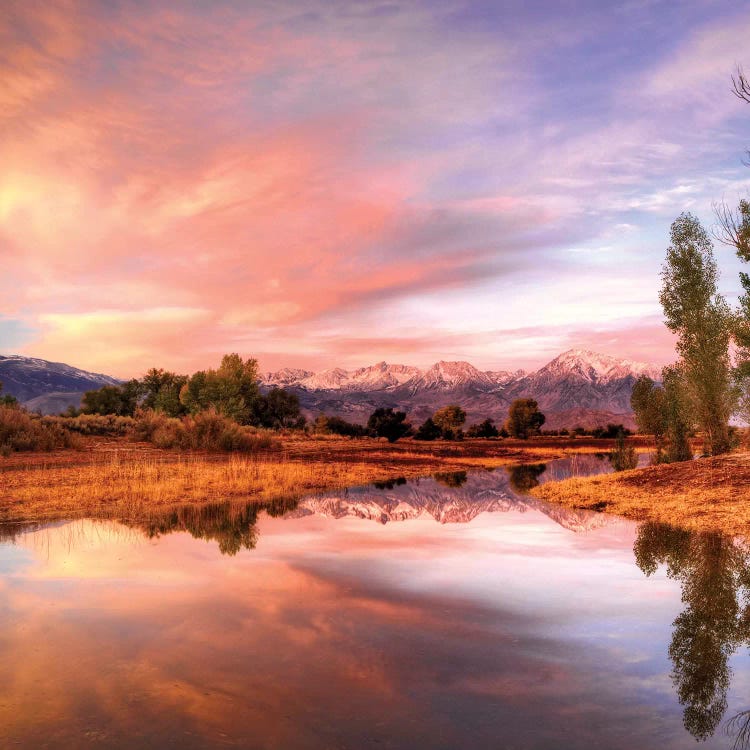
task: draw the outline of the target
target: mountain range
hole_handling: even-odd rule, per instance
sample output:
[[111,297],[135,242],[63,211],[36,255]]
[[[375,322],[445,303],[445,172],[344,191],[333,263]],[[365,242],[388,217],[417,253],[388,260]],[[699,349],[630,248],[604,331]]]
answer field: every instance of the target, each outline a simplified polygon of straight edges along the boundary
[[535,372],[515,371],[482,371],[467,362],[439,362],[426,369],[384,362],[353,370],[335,368],[316,373],[306,370],[288,369],[267,373],[260,378],[264,388],[283,387],[296,393],[305,412],[311,416],[322,412],[362,423],[375,408],[389,406],[406,411],[413,422],[423,421],[437,409],[448,404],[458,404],[466,411],[468,423],[490,417],[499,422],[505,419],[510,405],[515,398],[535,398],[546,416],[548,428],[605,425],[609,422],[620,422],[633,427],[630,398],[635,380],[643,373],[659,381],[659,369],[648,364],[607,356],[584,350],[572,349],[560,355]]
[[[481,370],[464,361],[440,361],[427,368],[384,362],[352,370],[334,368],[318,372],[289,368],[264,374],[260,379],[261,388],[282,387],[296,393],[306,417],[314,417],[322,412],[363,424],[376,407],[393,407],[406,411],[413,423],[421,422],[443,405],[458,404],[466,411],[468,424],[489,417],[499,422],[505,419],[512,400],[524,397],[535,398],[547,417],[546,428],[605,425],[609,422],[620,422],[632,426],[630,399],[633,385],[639,375],[646,374],[656,380],[660,377],[659,369],[643,363],[611,357],[584,350],[573,349],[562,354],[535,372]],[[115,378],[40,359],[12,355],[0,357],[0,379],[6,392],[16,397],[29,409],[49,414],[64,411],[68,405],[78,406],[84,391],[120,382]]]

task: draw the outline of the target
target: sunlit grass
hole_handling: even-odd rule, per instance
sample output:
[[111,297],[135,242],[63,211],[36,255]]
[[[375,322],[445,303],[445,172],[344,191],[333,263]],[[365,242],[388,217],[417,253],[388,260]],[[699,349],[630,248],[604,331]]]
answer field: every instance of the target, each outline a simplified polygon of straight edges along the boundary
[[715,458],[709,458],[587,478],[575,478],[543,484],[532,491],[535,496],[570,507],[600,510],[639,520],[646,520],[677,525],[699,530],[709,530],[741,535],[750,535],[750,453],[738,453]]

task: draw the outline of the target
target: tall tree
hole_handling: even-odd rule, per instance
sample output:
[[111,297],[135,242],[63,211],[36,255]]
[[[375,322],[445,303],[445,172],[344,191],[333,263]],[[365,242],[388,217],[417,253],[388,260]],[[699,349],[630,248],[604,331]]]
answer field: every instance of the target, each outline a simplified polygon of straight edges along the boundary
[[449,439],[453,439],[457,436],[466,420],[466,413],[459,405],[448,405],[435,412],[432,418],[433,423],[440,429],[444,438]]
[[[741,271],[739,275],[743,292],[739,300],[739,307],[735,317],[733,334],[736,347],[736,366],[733,372],[740,396],[741,414],[747,420],[750,416],[750,275]],[[750,199],[740,199],[738,207],[735,211],[724,201],[714,204],[714,211],[717,220],[714,235],[720,242],[734,248],[739,259],[745,263],[750,262]],[[750,80],[740,66],[732,78],[732,88],[735,96],[746,103],[750,103]],[[750,167],[750,150],[748,150],[746,165]]]
[[664,439],[667,428],[667,417],[664,388],[659,387],[648,375],[641,375],[634,385],[631,397],[631,406],[634,412],[638,429],[641,433],[653,435],[656,451],[656,462],[661,461],[664,445]]
[[666,432],[666,449],[665,460],[669,462],[686,461],[692,459],[693,454],[689,439],[694,423],[693,408],[689,397],[685,374],[681,367],[675,365],[662,368],[662,379],[664,386],[664,401]]
[[376,437],[385,437],[391,443],[395,442],[400,438],[405,436],[411,431],[411,424],[406,421],[406,412],[396,411],[392,408],[381,408],[375,410],[370,416],[368,420],[368,428]]
[[257,363],[255,359],[244,360],[237,354],[230,354],[223,357],[220,367],[216,370],[197,371],[180,390],[180,401],[192,414],[213,407],[219,413],[232,419],[241,424],[250,424],[253,420],[255,402],[259,396]]
[[537,401],[533,399],[516,399],[511,405],[505,427],[511,437],[525,439],[538,433],[540,429],[546,420],[545,415],[539,410]]
[[717,292],[718,270],[713,254],[713,246],[708,235],[696,217],[685,212],[673,222],[670,233],[671,241],[662,271],[661,303],[664,310],[667,327],[678,336],[677,349],[688,390],[698,422],[706,437],[706,452],[715,455],[727,452],[730,447],[728,423],[734,404],[734,391],[732,385],[729,346],[733,322],[733,316],[723,297]]

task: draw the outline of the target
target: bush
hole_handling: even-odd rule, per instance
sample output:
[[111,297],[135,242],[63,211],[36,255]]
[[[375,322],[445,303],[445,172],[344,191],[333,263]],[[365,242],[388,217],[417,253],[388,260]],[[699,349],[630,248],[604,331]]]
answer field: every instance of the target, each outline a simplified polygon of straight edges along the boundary
[[621,434],[626,437],[632,434],[630,430],[621,424],[613,424],[609,423],[606,428],[599,426],[591,430],[591,435],[595,438],[600,438],[611,439],[618,438]]
[[279,442],[270,436],[242,426],[213,410],[213,408],[181,419],[168,417],[162,413],[149,410],[137,411],[132,432],[132,438],[151,443],[160,448],[167,449],[174,448],[222,452],[254,452],[271,450],[279,447]]
[[113,415],[82,414],[77,416],[46,416],[42,418],[43,424],[56,425],[68,431],[84,435],[111,436],[123,436],[128,434],[132,431],[135,421],[132,417]]
[[40,416],[30,414],[19,406],[2,404],[0,408],[0,454],[7,455],[15,451],[49,451],[61,448],[76,447],[77,442],[72,434],[57,424],[44,422]]

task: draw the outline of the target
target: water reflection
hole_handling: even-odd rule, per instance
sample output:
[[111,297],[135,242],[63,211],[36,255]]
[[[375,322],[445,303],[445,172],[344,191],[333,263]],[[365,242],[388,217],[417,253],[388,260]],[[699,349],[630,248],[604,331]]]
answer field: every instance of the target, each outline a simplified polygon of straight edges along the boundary
[[[216,542],[221,553],[232,556],[244,549],[251,550],[257,546],[259,535],[257,525],[261,515],[297,517],[313,514],[336,518],[351,517],[376,520],[382,523],[403,521],[427,515],[442,523],[465,523],[486,512],[541,511],[566,528],[578,531],[595,528],[609,522],[612,518],[589,511],[565,509],[527,496],[528,491],[538,485],[550,471],[555,479],[571,475],[584,475],[601,471],[605,465],[600,458],[578,457],[545,464],[510,466],[505,471],[451,472],[436,472],[433,477],[409,482],[403,476],[344,491],[295,499],[280,500],[265,504],[230,501],[176,507],[144,517],[119,519],[126,526],[141,531],[148,539],[184,531],[197,539]],[[11,540],[26,527],[14,526],[3,532],[0,525],[0,542],[4,537]]]
[[176,532],[187,532],[194,538],[217,542],[220,552],[225,555],[235,556],[241,549],[254,549],[258,539],[257,521],[260,513],[264,512],[272,517],[283,515],[293,510],[297,504],[297,499],[275,501],[267,504],[226,502],[184,506],[170,509],[162,514],[154,514],[146,519],[132,520],[125,519],[121,522],[130,527],[140,529],[149,539]]
[[453,472],[438,472],[433,475],[435,481],[449,488],[458,488],[465,484],[467,480],[467,471],[455,471]]
[[[744,747],[750,722],[729,683],[749,636],[750,574],[747,549],[719,535],[697,534],[648,523],[641,527],[605,515],[551,506],[523,493],[536,483],[602,468],[598,458],[559,463],[390,482],[262,506],[224,502],[182,508],[122,524],[82,521],[45,529],[0,527],[0,700],[0,747],[158,747],[411,748],[496,747],[631,750],[635,747],[683,750],[690,733],[710,748]],[[730,738],[717,730],[727,715]]]
[[[727,695],[732,675],[729,665],[729,657],[750,639],[750,551],[746,545],[718,533],[693,532],[661,524],[645,523],[639,528],[634,550],[637,564],[647,576],[652,576],[660,565],[665,565],[669,577],[680,582],[685,609],[674,621],[669,656],[673,666],[672,678],[680,704],[684,706],[684,726],[698,740],[704,740],[715,732],[727,709]],[[727,728],[735,737],[735,747],[748,747],[748,713],[740,712],[728,723]]]
[[540,464],[531,464],[512,466],[507,469],[509,477],[510,485],[514,491],[520,494],[527,494],[534,488],[540,484],[539,478],[544,474],[547,468],[546,464],[542,463]]

